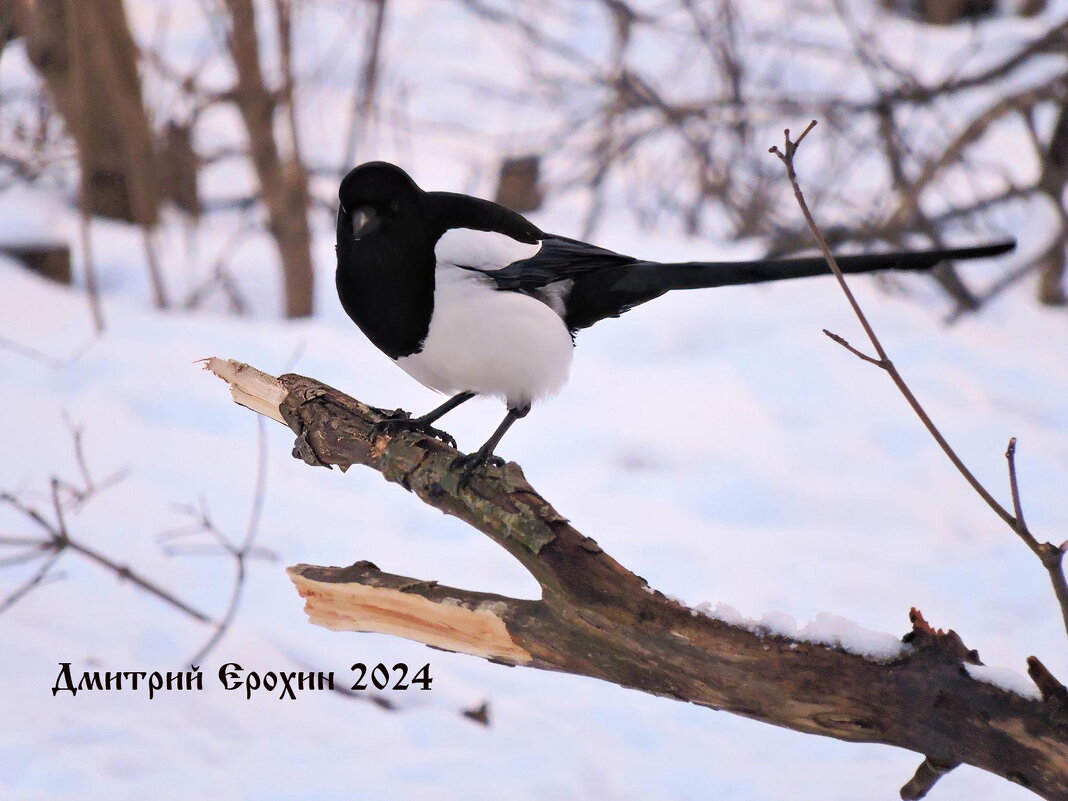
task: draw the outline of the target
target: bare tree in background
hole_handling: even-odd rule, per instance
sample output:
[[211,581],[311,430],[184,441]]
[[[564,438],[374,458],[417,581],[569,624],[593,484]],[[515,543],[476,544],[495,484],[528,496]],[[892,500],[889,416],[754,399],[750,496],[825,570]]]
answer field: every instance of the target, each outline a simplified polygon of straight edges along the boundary
[[[1031,260],[981,291],[966,285],[948,266],[935,274],[959,311],[969,311],[1021,278],[1039,273],[1039,301],[1062,305],[1068,212],[1064,199],[1067,125],[1062,113],[1068,94],[1068,21],[1055,21],[1036,35],[1034,26],[1010,28],[1010,19],[993,16],[977,2],[892,3],[918,21],[944,24],[983,17],[984,22],[956,22],[965,35],[943,59],[942,76],[922,75],[897,37],[880,35],[880,17],[860,18],[870,7],[836,0],[805,14],[763,19],[736,0],[674,0],[660,4],[607,0],[582,5],[528,0],[460,0],[472,13],[505,29],[523,43],[513,49],[526,64],[532,95],[516,102],[540,102],[558,124],[545,140],[544,151],[566,166],[556,189],[588,192],[587,236],[595,230],[607,201],[625,200],[645,226],[677,218],[688,232],[732,238],[764,236],[771,254],[779,255],[809,246],[809,233],[781,213],[790,199],[758,143],[782,130],[797,115],[819,115],[825,126],[825,166],[808,195],[826,220],[829,242],[899,246],[920,240],[936,246],[950,233],[986,236],[999,231],[998,220],[1023,203],[1029,215],[1055,212],[1054,235],[1044,247],[1024,247]],[[1000,131],[1023,124],[1031,133],[1031,150],[1011,153],[1011,166],[1035,164],[1035,169],[1006,169],[1010,159],[992,157],[990,145]],[[994,47],[989,33],[1005,30]]]
[[[292,32],[293,6],[291,0],[274,0],[283,85],[276,91],[268,87],[262,67],[255,9],[252,0],[220,0],[227,14],[225,42],[237,74],[233,97],[243,119],[249,140],[249,154],[258,177],[271,231],[277,244],[284,276],[286,317],[310,316],[313,311],[313,268],[311,256],[311,237],[308,220],[309,193],[307,171],[301,158],[292,58],[293,48]],[[283,117],[282,128],[286,131],[289,142],[288,152],[284,156],[276,134],[276,115]]]
[[[834,245],[910,246],[1005,233],[1008,215],[1053,215],[1053,230],[1045,243],[1023,243],[1023,262],[985,287],[967,286],[948,265],[935,273],[959,312],[972,310],[1024,277],[1035,277],[1041,303],[1063,305],[1068,212],[1065,200],[1068,80],[1068,20],[1017,27],[979,3],[953,0],[882,0],[894,10],[878,12],[873,4],[827,0],[789,17],[762,18],[737,0],[603,1],[579,4],[548,0],[459,0],[463,6],[518,38],[515,57],[525,61],[531,79],[517,89],[482,77],[482,85],[526,108],[539,107],[540,147],[523,155],[538,156],[550,192],[582,191],[589,198],[583,234],[591,237],[609,206],[628,203],[642,225],[677,224],[690,233],[725,238],[760,237],[774,256],[808,246],[807,233],[781,213],[790,199],[759,145],[798,115],[819,115],[825,126],[825,168],[808,193]],[[158,217],[161,196],[194,215],[240,210],[235,232],[178,303],[190,307],[222,292],[232,311],[248,308],[226,263],[249,234],[266,225],[279,251],[287,316],[303,316],[314,311],[309,204],[332,207],[333,191],[312,196],[311,176],[335,176],[340,166],[304,152],[297,112],[300,96],[323,72],[305,67],[298,82],[294,49],[296,0],[200,0],[218,45],[194,64],[171,67],[167,50],[143,31],[131,37],[121,0],[0,0],[3,35],[21,37],[77,147],[84,177],[83,253],[90,250],[88,214],[122,214],[150,227]],[[384,38],[392,11],[387,0],[363,0],[350,38],[358,45],[351,107],[344,108],[341,173],[351,167],[377,105],[394,103],[382,87]],[[47,163],[69,159],[46,117],[37,121],[31,104],[22,103],[28,125],[0,151],[0,166],[13,181],[38,179]],[[939,76],[920,74],[906,49],[879,33],[881,20],[910,26],[961,19]],[[251,161],[258,186],[235,197],[197,197],[196,169],[228,159]],[[196,151],[198,118],[204,110],[230,102],[241,114],[246,141],[215,144],[212,153]],[[138,66],[187,106],[176,118],[171,108],[146,109],[136,72]],[[1027,130],[1029,145],[1007,159],[992,157],[990,143],[1012,126]],[[148,234],[146,255],[157,306],[168,301]],[[206,65],[221,58],[233,64],[236,82],[216,86]]]
[[976,19],[991,16],[996,10],[994,0],[880,0],[880,4],[886,9],[936,25],[949,25],[970,19]]
[[17,30],[25,42],[28,56],[47,84],[52,99],[77,144],[80,162],[84,176],[83,202],[88,213],[154,227],[159,218],[159,189],[156,173],[152,129],[145,109],[137,69],[138,51],[130,32],[122,0],[99,0],[91,4],[74,0],[11,0],[10,7]]
[[100,0],[91,4],[74,0],[8,0],[3,11],[25,43],[28,57],[44,79],[51,98],[76,144],[81,175],[79,201],[83,222],[83,252],[87,280],[97,331],[103,330],[103,319],[96,298],[95,274],[89,246],[88,217],[94,215],[134,222],[143,228],[146,260],[155,306],[165,308],[169,303],[154,249],[153,230],[159,221],[160,193],[152,128],[144,105],[138,68],[138,50],[130,31],[122,0]]
[[[260,187],[252,202],[262,200],[282,265],[285,312],[288,317],[309,316],[313,310],[313,275],[308,214],[309,199],[308,176],[301,154],[293,60],[293,0],[271,0],[281,76],[276,87],[264,74],[255,5],[251,0],[218,0],[207,5],[208,19],[236,72],[236,85],[224,92],[205,90],[195,74],[180,74],[170,68],[163,55],[150,46],[142,53],[130,30],[122,0],[88,3],[77,0],[0,0],[0,20],[11,35],[23,38],[30,60],[41,76],[49,96],[77,147],[81,177],[82,236],[90,298],[96,297],[88,219],[95,215],[135,222],[145,229],[145,252],[155,303],[159,308],[169,305],[152,237],[164,198],[195,217],[205,210],[197,191],[197,171],[202,162],[195,148],[195,126],[200,113],[218,103],[232,101],[239,110],[248,138],[247,151],[233,153],[251,159]],[[138,66],[146,55],[148,68],[189,100],[193,110],[183,124],[168,118],[157,136],[144,100]],[[32,181],[43,171],[35,161],[6,157],[5,165]],[[93,303],[98,330],[104,327],[98,303]]]
[[385,26],[388,0],[368,0],[373,7],[373,20],[368,28],[364,60],[359,66],[355,82],[349,126],[339,172],[343,176],[356,162],[358,146],[362,145],[375,109],[375,100],[379,82],[381,59],[381,47]]

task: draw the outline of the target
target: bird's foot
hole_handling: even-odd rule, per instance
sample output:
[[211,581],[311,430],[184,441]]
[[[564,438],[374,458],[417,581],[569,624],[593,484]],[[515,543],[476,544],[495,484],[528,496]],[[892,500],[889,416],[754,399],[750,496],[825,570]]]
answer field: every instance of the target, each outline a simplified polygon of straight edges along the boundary
[[399,408],[391,410],[371,406],[371,409],[388,420],[406,420],[411,419],[411,414],[406,410]]
[[374,424],[372,428],[372,438],[384,434],[392,436],[402,431],[416,431],[435,438],[444,443],[454,448],[458,445],[452,435],[444,431],[434,427],[428,422],[421,418],[411,418],[409,414],[403,410],[397,409],[389,417]]
[[505,462],[502,458],[489,452],[480,451],[460,456],[451,463],[450,469],[460,471],[461,475],[458,484],[460,488],[466,487],[474,475],[484,466],[499,468],[504,466]]

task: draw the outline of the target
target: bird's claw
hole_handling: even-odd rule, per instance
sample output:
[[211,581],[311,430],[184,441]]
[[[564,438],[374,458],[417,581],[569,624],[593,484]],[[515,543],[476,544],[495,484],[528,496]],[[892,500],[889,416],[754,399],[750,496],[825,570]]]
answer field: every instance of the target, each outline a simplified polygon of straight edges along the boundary
[[376,437],[384,434],[392,436],[404,430],[419,432],[435,438],[451,447],[456,448],[457,444],[453,436],[447,432],[436,428],[418,418],[411,418],[404,410],[396,410],[392,415],[372,425],[372,437]]
[[484,454],[480,452],[459,456],[450,464],[450,469],[460,471],[461,475],[458,484],[460,488],[466,487],[472,478],[484,465],[495,468],[503,467],[505,462],[502,458],[493,454]]

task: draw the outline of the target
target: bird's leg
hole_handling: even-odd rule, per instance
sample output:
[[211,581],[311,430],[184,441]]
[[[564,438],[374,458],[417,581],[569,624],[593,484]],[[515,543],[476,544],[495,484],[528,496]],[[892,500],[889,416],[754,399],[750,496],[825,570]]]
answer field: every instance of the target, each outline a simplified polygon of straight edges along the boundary
[[463,403],[475,397],[476,393],[469,391],[464,391],[454,396],[438,407],[418,418],[414,418],[421,423],[429,425]]
[[456,440],[448,433],[433,427],[432,423],[453,409],[474,397],[477,393],[465,391],[454,396],[438,407],[419,417],[411,418],[399,410],[387,419],[380,421],[373,426],[373,436],[385,433],[392,435],[402,430],[415,430],[432,436],[456,448]]
[[506,416],[496,430],[481,448],[474,453],[462,456],[453,461],[451,467],[462,471],[460,486],[465,486],[475,471],[485,463],[497,466],[503,465],[503,460],[492,454],[500,440],[515,421],[524,417],[529,413],[531,407],[529,403],[521,407],[509,408]]

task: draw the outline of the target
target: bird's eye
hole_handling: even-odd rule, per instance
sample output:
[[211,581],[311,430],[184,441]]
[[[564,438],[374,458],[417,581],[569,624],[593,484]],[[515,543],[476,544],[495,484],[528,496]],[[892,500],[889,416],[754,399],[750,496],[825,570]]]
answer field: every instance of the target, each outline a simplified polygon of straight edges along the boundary
[[380,219],[372,206],[363,206],[354,211],[352,217],[352,231],[355,238],[360,239],[375,230],[380,225]]

